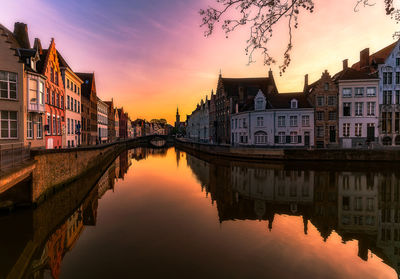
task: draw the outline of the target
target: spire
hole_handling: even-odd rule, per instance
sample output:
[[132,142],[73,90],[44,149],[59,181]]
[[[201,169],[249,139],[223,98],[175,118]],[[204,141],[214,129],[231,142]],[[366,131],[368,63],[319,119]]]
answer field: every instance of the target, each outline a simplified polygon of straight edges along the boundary
[[222,77],[222,69],[220,69],[219,76],[220,77]]

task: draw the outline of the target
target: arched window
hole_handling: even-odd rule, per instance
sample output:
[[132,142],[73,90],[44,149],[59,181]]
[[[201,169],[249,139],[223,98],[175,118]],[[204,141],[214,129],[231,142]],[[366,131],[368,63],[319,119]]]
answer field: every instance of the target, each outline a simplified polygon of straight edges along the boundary
[[392,138],[388,136],[386,137],[384,137],[382,141],[383,145],[391,145],[392,143]]
[[259,131],[254,134],[255,144],[259,145],[263,145],[267,144],[268,136],[267,138],[267,133],[266,133],[262,131]]
[[294,109],[298,108],[298,101],[296,99],[292,99],[291,102],[291,108]]
[[398,135],[397,137],[396,135],[395,141],[395,145],[400,145],[400,135]]

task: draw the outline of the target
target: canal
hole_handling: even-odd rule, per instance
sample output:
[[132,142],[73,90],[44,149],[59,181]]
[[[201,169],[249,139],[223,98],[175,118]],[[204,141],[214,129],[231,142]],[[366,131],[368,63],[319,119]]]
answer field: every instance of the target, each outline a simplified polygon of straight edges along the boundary
[[218,160],[191,155],[173,148],[165,149],[136,148],[122,153],[95,182],[85,177],[55,194],[34,210],[22,210],[0,216],[0,279],[11,278],[47,279],[70,278],[298,278],[396,278],[400,267],[400,177],[398,167],[373,164],[310,164],[277,162],[264,164]]

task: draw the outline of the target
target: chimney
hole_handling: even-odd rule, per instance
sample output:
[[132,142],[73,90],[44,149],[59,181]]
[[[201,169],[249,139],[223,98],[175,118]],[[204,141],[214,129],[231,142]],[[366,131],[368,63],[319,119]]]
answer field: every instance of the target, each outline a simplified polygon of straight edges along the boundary
[[35,38],[34,43],[34,49],[36,49],[38,51],[39,55],[42,55],[43,53],[42,45],[40,40],[39,38]]
[[304,88],[307,88],[308,86],[308,74],[305,74],[304,79]]
[[271,69],[269,69],[268,76],[269,78],[273,78],[273,74]]
[[28,34],[28,29],[26,24],[20,22],[16,22],[14,25],[14,31],[13,33],[16,39],[22,48],[28,49],[31,48]]
[[344,59],[346,60],[343,60],[343,70],[347,69],[348,67],[348,59]]
[[367,48],[363,50],[360,53],[360,69],[364,68],[365,67],[369,66],[369,48]]

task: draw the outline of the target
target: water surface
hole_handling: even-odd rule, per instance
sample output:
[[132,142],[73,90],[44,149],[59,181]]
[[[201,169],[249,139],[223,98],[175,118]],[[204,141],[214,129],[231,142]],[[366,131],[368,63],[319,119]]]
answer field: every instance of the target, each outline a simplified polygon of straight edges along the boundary
[[338,164],[320,164],[316,166],[296,163],[287,164],[279,163],[261,164],[201,159],[172,148],[168,150],[139,148],[122,153],[89,191],[82,199],[78,190],[87,184],[77,184],[33,211],[24,211],[0,218],[0,235],[2,251],[0,255],[0,278],[16,278],[20,275],[24,278],[274,278],[396,278],[400,260],[399,178],[395,168],[377,168],[373,165],[348,167]]

